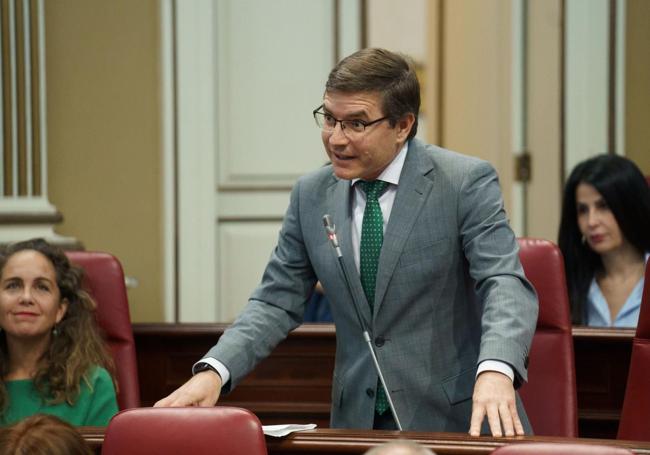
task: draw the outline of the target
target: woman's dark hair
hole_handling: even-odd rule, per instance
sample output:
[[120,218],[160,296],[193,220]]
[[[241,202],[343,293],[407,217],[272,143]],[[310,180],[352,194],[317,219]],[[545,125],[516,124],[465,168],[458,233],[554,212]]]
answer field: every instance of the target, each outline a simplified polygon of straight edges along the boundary
[[415,121],[408,136],[407,141],[413,138],[417,132],[420,103],[420,88],[414,65],[410,59],[403,55],[379,48],[364,48],[344,58],[331,70],[326,83],[326,92],[378,92],[382,100],[382,108],[384,115],[388,117],[391,127],[395,126],[398,120],[410,112],[414,115]]
[[[78,397],[82,380],[88,383],[88,377],[93,367],[100,366],[107,369],[114,378],[114,367],[113,362],[98,331],[95,318],[95,303],[87,292],[82,288],[83,269],[72,265],[63,251],[42,239],[33,239],[7,245],[0,253],[0,279],[8,261],[14,254],[24,251],[35,251],[47,258],[54,268],[61,299],[66,299],[68,303],[67,311],[56,327],[57,335],[53,335],[49,348],[40,359],[34,379],[34,386],[46,402],[52,404],[66,402],[72,405]],[[9,356],[5,332],[0,335],[0,415],[4,412],[8,403],[8,396],[3,378],[8,374]]]
[[582,239],[577,220],[576,189],[581,182],[592,185],[600,194],[613,214],[625,239],[641,253],[650,252],[650,192],[647,181],[637,166],[631,160],[615,155],[599,155],[579,163],[570,174],[564,189],[561,220],[558,238],[559,246],[564,256],[567,281],[573,324],[584,324],[586,301],[590,284],[595,272],[602,268],[602,259]]

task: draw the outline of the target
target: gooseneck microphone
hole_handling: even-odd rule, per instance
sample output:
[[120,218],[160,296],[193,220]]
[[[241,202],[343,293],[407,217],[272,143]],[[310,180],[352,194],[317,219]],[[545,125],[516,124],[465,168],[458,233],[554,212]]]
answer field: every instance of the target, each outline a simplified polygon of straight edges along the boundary
[[367,345],[373,361],[375,369],[385,392],[390,409],[398,429],[402,432],[402,427],[394,406],[389,390],[386,383],[370,338],[368,329],[362,319],[360,309],[360,304],[361,300],[355,290],[351,285],[350,280],[350,273],[343,258],[336,234],[336,229],[329,214],[323,215],[323,223],[328,237],[332,246],[335,250],[340,268],[344,277],[346,287],[352,297],[353,305],[358,321],[360,327],[363,333],[363,337]]

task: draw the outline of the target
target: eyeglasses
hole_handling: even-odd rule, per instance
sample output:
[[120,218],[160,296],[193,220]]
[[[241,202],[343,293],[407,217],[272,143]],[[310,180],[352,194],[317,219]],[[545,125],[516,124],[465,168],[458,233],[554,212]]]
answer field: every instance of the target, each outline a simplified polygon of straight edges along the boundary
[[327,133],[332,133],[335,129],[337,123],[340,123],[342,131],[348,138],[353,138],[361,136],[365,131],[367,127],[390,118],[387,116],[368,122],[359,119],[349,120],[341,120],[337,119],[330,114],[322,111],[323,105],[321,105],[313,111],[313,115],[316,122],[317,126]]

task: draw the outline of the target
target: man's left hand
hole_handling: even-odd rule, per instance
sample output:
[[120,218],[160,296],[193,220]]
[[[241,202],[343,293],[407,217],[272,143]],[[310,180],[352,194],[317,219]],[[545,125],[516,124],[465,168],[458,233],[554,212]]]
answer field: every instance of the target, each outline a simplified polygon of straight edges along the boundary
[[487,416],[491,432],[493,437],[524,435],[524,430],[518,415],[513,384],[509,377],[501,373],[493,371],[485,371],[478,376],[474,387],[472,413],[469,434],[473,436],[479,436],[483,420]]

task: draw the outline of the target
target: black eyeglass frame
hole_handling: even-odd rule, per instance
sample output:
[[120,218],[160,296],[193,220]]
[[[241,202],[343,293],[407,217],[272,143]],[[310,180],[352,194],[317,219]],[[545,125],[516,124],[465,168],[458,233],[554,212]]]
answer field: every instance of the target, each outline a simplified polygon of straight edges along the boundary
[[[357,133],[364,133],[367,127],[380,122],[386,120],[390,119],[390,116],[386,116],[367,122],[358,119],[354,120],[341,120],[337,119],[330,114],[319,111],[324,108],[324,104],[322,104],[313,110],[312,114],[316,123],[318,127],[328,132],[333,132],[336,127],[336,123],[339,123],[343,132],[349,127],[344,126],[344,122],[357,122],[363,126],[363,130],[359,131],[351,130]],[[330,116],[335,122],[334,127],[330,130],[326,130],[320,125],[318,120],[317,115],[322,115],[323,117],[326,115]],[[323,121],[323,125],[325,124]]]

